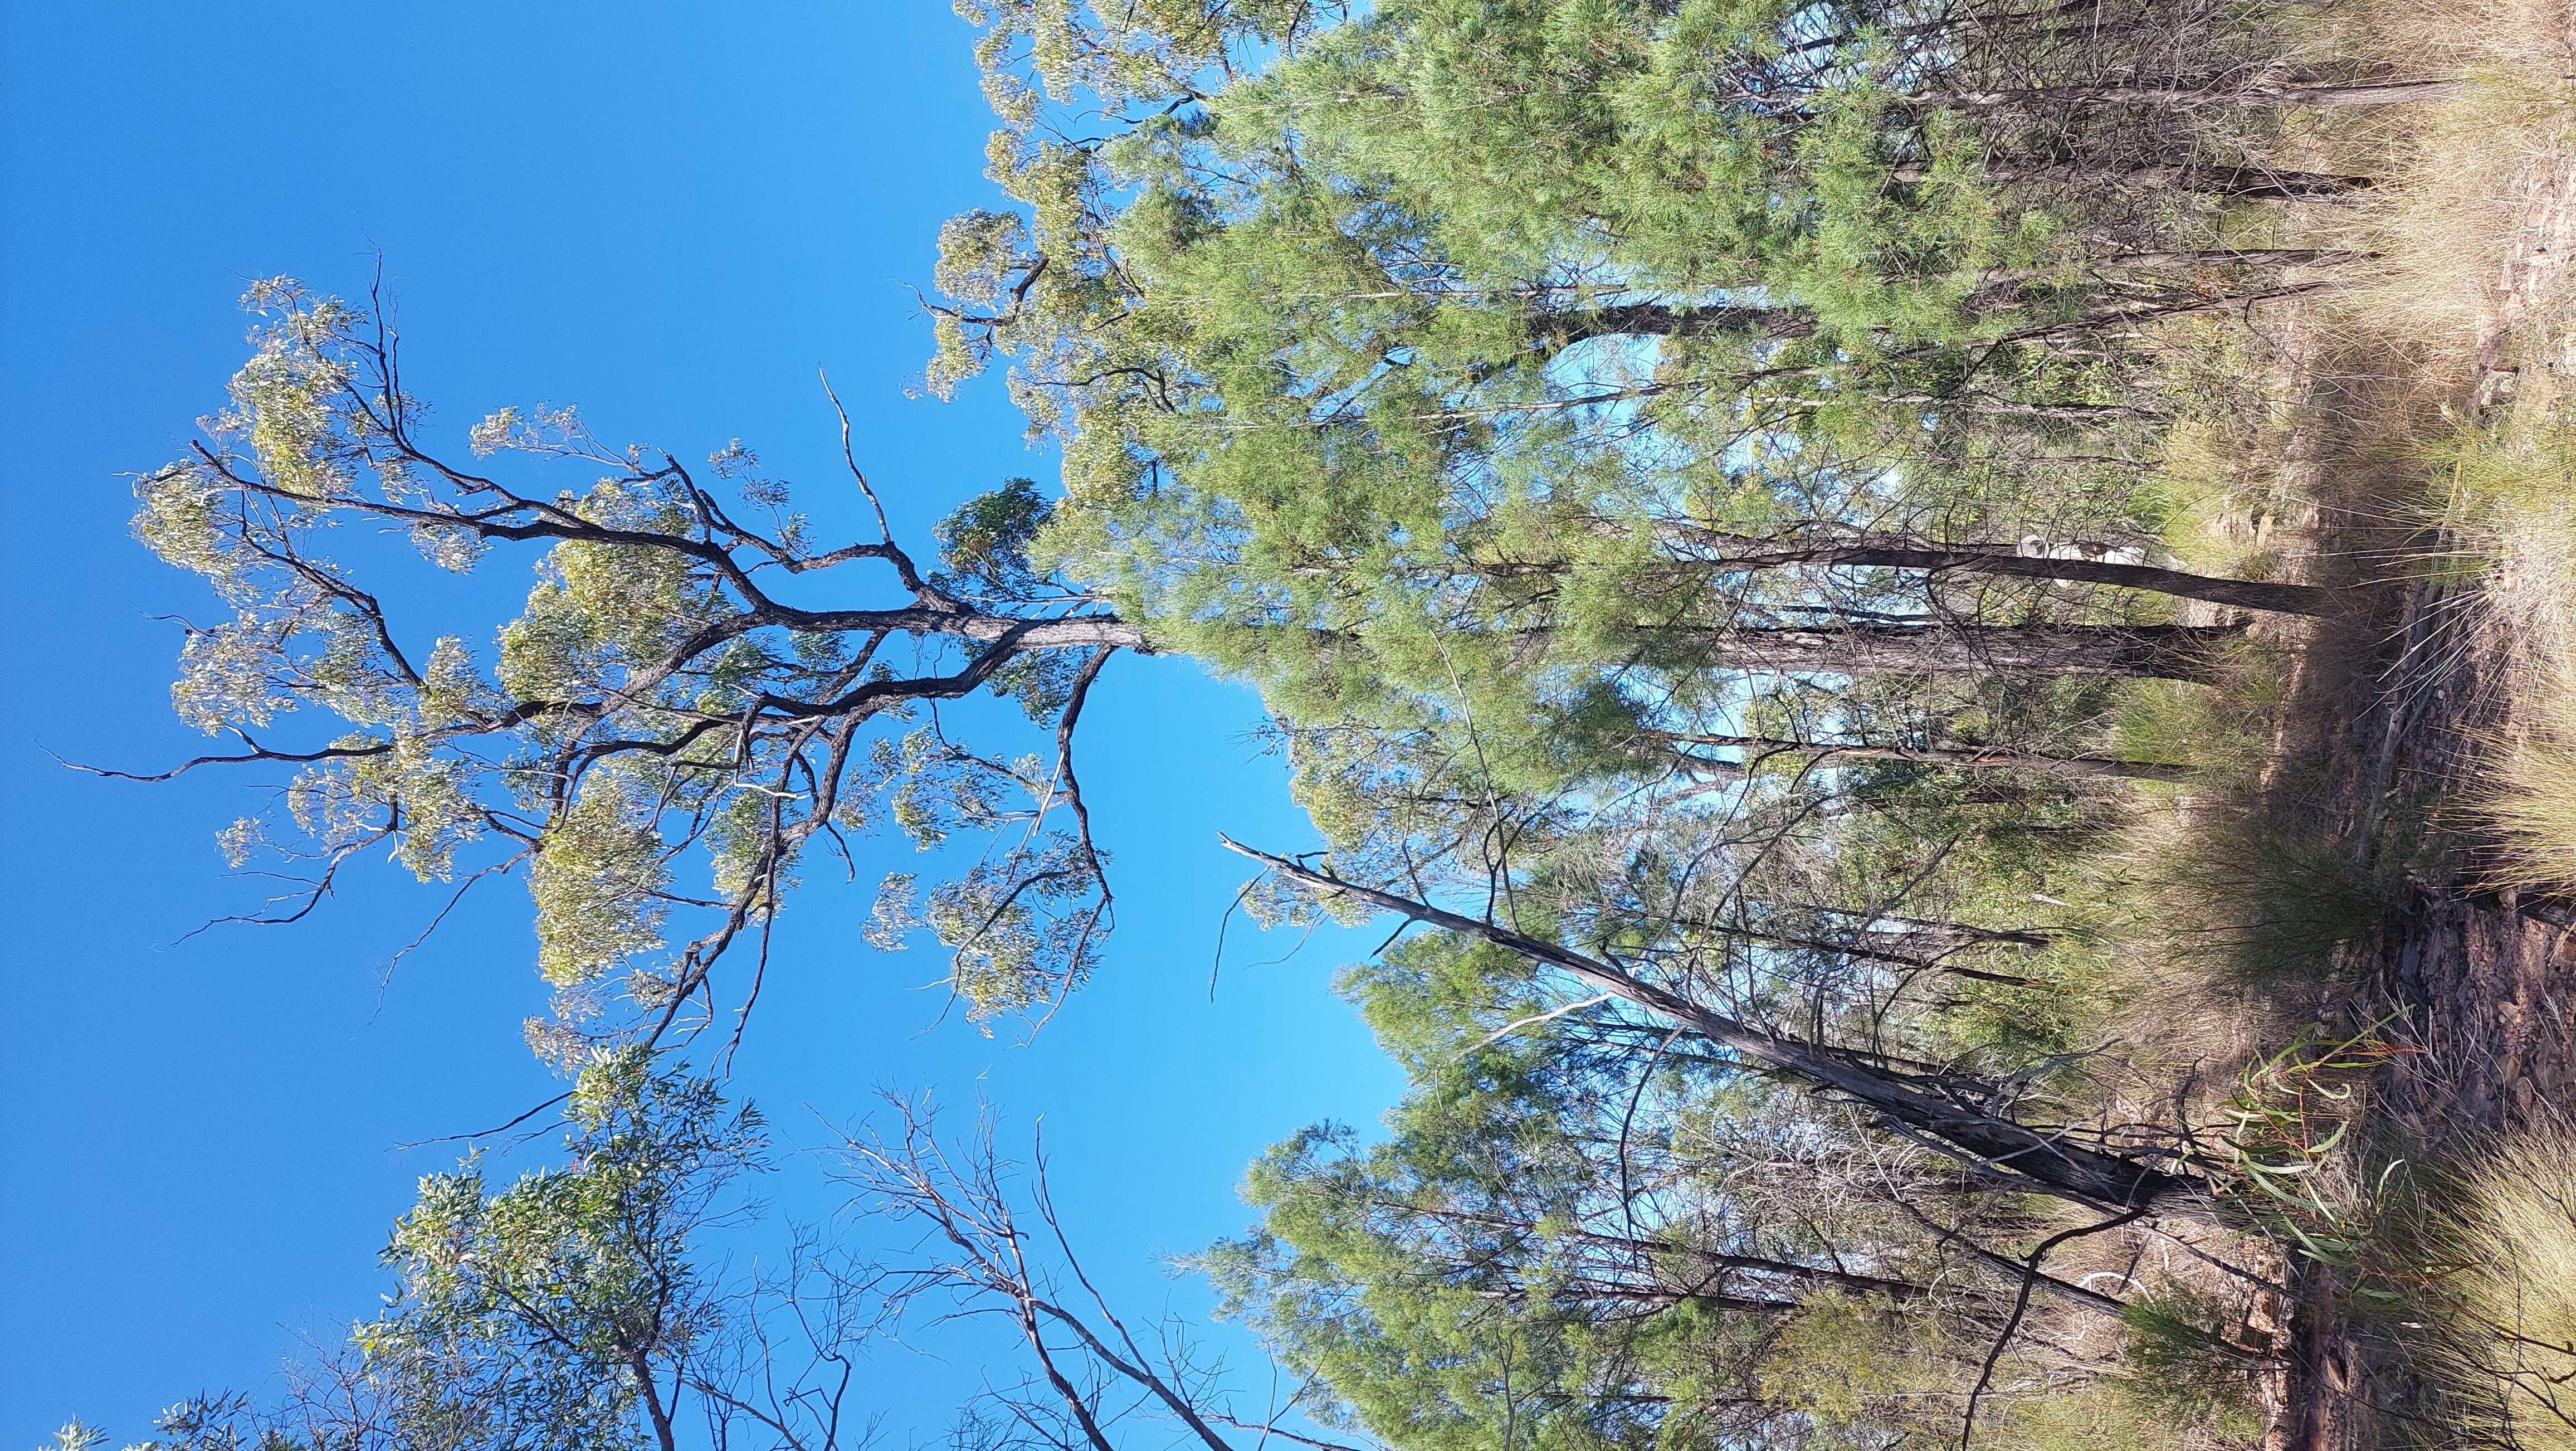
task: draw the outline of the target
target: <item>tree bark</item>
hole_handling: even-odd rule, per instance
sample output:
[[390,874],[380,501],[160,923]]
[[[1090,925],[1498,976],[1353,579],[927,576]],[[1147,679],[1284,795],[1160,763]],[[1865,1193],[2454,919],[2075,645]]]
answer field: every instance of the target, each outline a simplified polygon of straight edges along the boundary
[[1357,884],[1221,837],[1227,847],[1309,886],[1495,945],[1560,971],[1719,1045],[1775,1076],[1838,1094],[1861,1105],[1906,1136],[1936,1144],[1997,1182],[2111,1212],[2211,1220],[2206,1186],[2200,1179],[2116,1152],[2088,1147],[1976,1108],[1967,1096],[1937,1078],[1897,1073],[1821,1044],[1773,1035],[1573,950],[1404,897]]
[[1939,543],[1898,534],[1859,533],[1819,544],[1781,546],[1779,541],[1730,534],[1676,521],[1661,521],[1654,526],[1657,538],[1701,551],[1706,563],[1733,571],[1796,566],[1879,567],[2101,584],[2252,610],[2318,616],[2330,611],[2334,593],[2319,586],[2207,576],[2157,566],[2024,555],[2004,545]]
[[[1996,769],[2035,769],[2067,775],[2175,782],[2192,780],[2194,772],[2186,766],[2101,757],[2061,755],[1967,747],[1914,747],[1806,742],[1779,738],[1717,734],[1656,732],[1650,737],[1670,745],[1703,745],[1766,753],[1803,754],[1823,758],[1905,761],[1961,770]],[[1715,761],[1676,751],[1678,757],[1696,765],[1742,770],[1741,764]]]
[[2130,85],[2065,85],[1994,91],[1923,92],[1910,99],[1917,105],[1986,110],[2069,101],[2164,107],[2221,106],[2249,109],[2281,107],[2329,108],[2409,104],[2454,99],[2466,84],[2457,76],[2368,82],[2257,84],[2248,86],[2200,85],[2180,82]]
[[1744,306],[1680,307],[1657,303],[1629,303],[1585,310],[1538,314],[1531,319],[1534,334],[1562,343],[1617,336],[1654,337],[1707,337],[1733,335],[1775,340],[1793,340],[1812,336],[1818,327],[1815,316],[1806,310]]
[[1648,632],[1683,636],[1700,650],[1703,664],[1769,673],[1846,675],[1969,673],[2069,674],[2207,681],[2219,668],[2225,647],[2242,636],[2242,626],[2142,625],[1927,625],[1858,623],[1808,627],[1717,628],[1689,631],[1677,626]]
[[[1988,163],[1980,173],[1987,180],[2005,183],[2108,183],[2125,189],[2182,191],[2249,200],[2329,200],[2371,187],[2373,177],[2283,170],[2268,167],[2187,163],[2146,163],[2124,168],[2107,168],[2071,162],[2001,163]],[[1912,164],[1895,168],[1893,177],[1900,182],[1918,182],[1930,174],[1930,168]]]

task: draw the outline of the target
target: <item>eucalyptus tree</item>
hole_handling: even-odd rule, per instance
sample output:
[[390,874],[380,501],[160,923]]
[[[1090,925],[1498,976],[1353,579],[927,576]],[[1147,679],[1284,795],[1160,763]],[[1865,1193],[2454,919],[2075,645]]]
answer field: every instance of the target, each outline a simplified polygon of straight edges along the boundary
[[[831,855],[849,861],[851,835],[893,827],[926,847],[958,832],[983,834],[988,847],[961,875],[916,897],[906,876],[887,882],[875,936],[893,944],[926,919],[955,953],[953,985],[977,1016],[1051,1002],[1095,963],[1113,901],[1079,792],[1071,745],[1087,693],[1113,652],[1148,648],[1139,629],[1024,554],[1044,505],[1025,483],[982,496],[941,526],[938,562],[923,564],[893,538],[843,423],[851,491],[879,528],[852,543],[823,542],[738,440],[696,468],[665,452],[605,445],[572,411],[497,411],[468,432],[469,458],[434,442],[385,317],[279,280],[252,289],[253,354],[189,455],[139,480],[135,533],[165,559],[206,579],[231,618],[188,626],[172,700],[183,721],[236,743],[144,780],[217,766],[294,767],[283,811],[242,819],[222,835],[232,860],[275,859],[295,885],[250,921],[289,922],[315,909],[355,857],[374,848],[459,895],[486,878],[523,872],[536,905],[537,966],[556,992],[553,1019],[530,1027],[542,1055],[577,1066],[594,1044],[740,1024],[759,991],[771,925],[798,872]],[[489,572],[495,551],[532,547],[536,574],[514,616],[474,619],[477,591],[411,580],[366,534],[405,536],[439,573]],[[1015,699],[1054,740],[1051,755],[981,752],[951,735],[938,707],[983,689]],[[717,964],[747,940],[760,960],[720,989]]]
[[676,1451],[700,1409],[729,1410],[727,1391],[707,1378],[710,1353],[733,1332],[726,1292],[699,1260],[698,1232],[737,1210],[736,1180],[760,1166],[765,1131],[756,1112],[728,1107],[714,1085],[632,1046],[596,1057],[568,1097],[563,1162],[496,1187],[480,1154],[421,1181],[417,1205],[396,1222],[381,1259],[396,1283],[381,1312],[292,1370],[286,1395],[272,1403],[239,1393],[191,1398],[170,1409],[146,1446],[158,1451],[394,1451],[586,1448]]
[[[1948,1431],[1990,1351],[1999,1369],[1981,1440],[2012,1446],[2030,1408],[2103,1393],[2120,1364],[2089,1349],[2136,1308],[1988,1247],[2043,1232],[2047,1217],[1931,1149],[1875,1131],[1867,1114],[1821,1108],[1802,1086],[1769,1083],[1761,1066],[1599,996],[1565,1002],[1530,961],[1460,936],[1424,936],[1349,974],[1343,983],[1410,1081],[1378,1142],[1328,1126],[1301,1132],[1256,1163],[1246,1185],[1260,1225],[1208,1256],[1231,1313],[1257,1328],[1285,1361],[1329,1390],[1349,1422],[1397,1445],[1480,1445],[1816,1447],[1908,1429]],[[2259,1357],[2212,1338],[2208,1353],[2250,1366]]]
[[[570,1095],[562,1161],[497,1185],[483,1152],[421,1182],[417,1205],[397,1221],[382,1259],[395,1281],[380,1313],[289,1364],[282,1395],[202,1394],[173,1405],[138,1451],[667,1451],[686,1444],[777,1451],[858,1451],[882,1441],[882,1376],[925,1351],[910,1340],[920,1328],[999,1318],[1019,1343],[985,1359],[983,1385],[960,1404],[947,1443],[967,1451],[1111,1451],[1179,1443],[1211,1451],[1248,1451],[1275,1438],[1333,1447],[1302,1432],[1312,1388],[1272,1384],[1266,1396],[1242,1395],[1182,1322],[1122,1314],[1085,1271],[1047,1187],[1044,1158],[1019,1166],[997,1153],[989,1117],[968,1136],[941,1136],[928,1101],[887,1094],[883,1117],[851,1130],[832,1151],[848,1222],[883,1218],[911,1244],[875,1249],[808,1227],[742,1260],[707,1242],[710,1230],[754,1228],[764,1217],[750,1177],[770,1170],[762,1117],[662,1051],[632,1044],[596,1055]],[[104,1434],[74,1421],[61,1437],[75,1451],[96,1447]]]

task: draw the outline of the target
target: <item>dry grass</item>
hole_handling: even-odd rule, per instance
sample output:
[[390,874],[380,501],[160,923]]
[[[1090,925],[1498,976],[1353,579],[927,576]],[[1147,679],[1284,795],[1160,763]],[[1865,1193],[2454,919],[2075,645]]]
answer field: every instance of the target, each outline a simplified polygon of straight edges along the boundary
[[2488,875],[2495,886],[2552,887],[2576,886],[2576,427],[2563,418],[2543,418],[2463,433],[2442,450],[2447,486],[2441,530],[2478,569],[2474,605],[2517,690],[2505,725],[2485,744],[2482,778],[2470,785],[2469,802],[2496,845]]
[[2124,900],[2137,912],[2134,925],[2124,930],[2141,952],[2187,968],[2263,985],[2332,971],[2336,949],[2370,929],[2389,905],[2376,883],[2354,866],[2334,839],[2257,809],[2205,804],[2197,809],[2147,814],[2131,831],[2126,848],[2113,863]]
[[2462,78],[2457,94],[2439,103],[2350,110],[2310,119],[2308,134],[2291,140],[2329,154],[2336,169],[2371,175],[2377,183],[2355,201],[2317,219],[2320,234],[2335,244],[2378,255],[2367,277],[2329,309],[2332,328],[2381,341],[2433,376],[2457,377],[2487,316],[2512,239],[2523,223],[2530,179],[2576,136],[2576,31],[2571,31],[2568,0],[2361,0],[2337,9],[2320,49],[2391,75]]
[[2456,1395],[2486,1425],[2474,1428],[2496,1441],[2528,1451],[2576,1451],[2576,1145],[2563,1134],[2527,1134],[2499,1144],[2467,1178],[2460,1201],[2436,1222],[2434,1248],[2455,1269],[2424,1312],[2438,1337],[2434,1356]]
[[2191,794],[2238,793],[2252,789],[2271,755],[2274,714],[2283,706],[2279,679],[2249,660],[2216,688],[2176,682],[2137,682],[2127,689],[2113,718],[2112,750],[2126,759],[2171,762],[2191,766],[2198,777]]
[[2155,519],[2164,550],[2182,567],[2204,574],[2252,579],[2281,578],[2283,561],[2270,527],[2281,509],[2280,488],[2252,440],[2232,436],[2210,418],[2195,416],[2176,420],[2162,439],[2163,457],[2145,487],[2140,511]]
[[2564,676],[2549,704],[2553,719],[2504,744],[2494,759],[2495,781],[2478,803],[2501,842],[2495,875],[2499,883],[2527,887],[2576,886],[2576,671]]

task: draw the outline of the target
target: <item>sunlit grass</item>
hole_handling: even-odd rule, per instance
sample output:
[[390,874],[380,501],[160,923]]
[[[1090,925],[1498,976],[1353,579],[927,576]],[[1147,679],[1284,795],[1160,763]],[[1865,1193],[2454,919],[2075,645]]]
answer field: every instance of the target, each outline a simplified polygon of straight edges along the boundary
[[2576,1451],[2576,1148],[2562,1135],[2525,1135],[2507,1141],[2485,1157],[2467,1178],[2460,1201],[2436,1220],[2432,1250],[2455,1268],[2426,1309],[2437,1362],[2463,1403],[2495,1419],[2488,1436],[2524,1451]]
[[2442,522],[2457,551],[2476,566],[2473,598],[2506,661],[2512,695],[2504,725],[2492,735],[2466,795],[2494,845],[2488,874],[2495,886],[2548,887],[2576,884],[2576,428],[2563,419],[2542,419],[2491,430],[2467,430],[2437,454],[2445,490]]

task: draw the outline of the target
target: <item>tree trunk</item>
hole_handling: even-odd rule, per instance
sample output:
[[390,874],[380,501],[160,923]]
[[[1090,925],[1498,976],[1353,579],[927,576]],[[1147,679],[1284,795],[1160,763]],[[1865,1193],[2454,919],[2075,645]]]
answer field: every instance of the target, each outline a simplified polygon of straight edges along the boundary
[[1926,940],[1940,940],[1949,945],[1988,944],[2035,948],[2048,946],[2060,936],[2057,930],[2042,928],[1993,928],[1957,922],[1916,918],[1895,914],[1808,903],[1782,903],[1787,909],[1894,924],[1907,934],[1919,934]]
[[2242,636],[2242,626],[2140,625],[1978,625],[1842,624],[1827,626],[1648,630],[1698,647],[1700,664],[1767,673],[1859,676],[1888,674],[2007,673],[2092,675],[2206,681],[2218,670],[2225,648]]
[[1655,525],[1657,538],[1701,551],[1705,563],[1730,571],[1796,566],[1879,567],[2101,584],[2252,610],[2318,616],[2330,611],[2333,593],[2319,586],[2207,576],[2152,565],[2115,563],[2106,560],[2022,555],[2007,545],[1938,543],[1899,534],[1859,533],[1819,544],[1782,546],[1778,541],[1731,534],[1668,520]]
[[1653,303],[1631,303],[1584,310],[1536,314],[1530,319],[1533,333],[1561,344],[1606,337],[1706,337],[1734,335],[1789,341],[1814,335],[1818,324],[1813,314],[1802,309],[1743,306],[1682,307]]
[[2461,94],[2466,82],[2456,77],[2380,81],[2234,85],[2174,82],[2127,85],[2069,85],[1993,91],[1924,92],[1910,99],[1917,105],[1987,110],[2070,101],[2181,108],[2215,106],[2255,109],[2282,107],[2320,108],[2409,104],[2449,100]]
[[[2375,179],[2365,176],[2280,170],[2266,167],[2144,163],[2121,169],[2071,163],[1989,164],[1981,175],[1999,183],[2074,183],[2105,182],[2126,191],[2170,190],[2252,200],[2327,200],[2368,188]],[[1925,167],[1898,168],[1899,180],[1915,180],[1929,171]]]
[[2030,977],[1956,965],[1941,960],[1944,954],[1954,953],[1971,944],[1953,940],[1935,940],[1919,934],[1865,932],[1842,938],[1801,937],[1761,929],[1694,920],[1675,923],[1706,934],[1793,951],[1806,951],[1897,968],[1926,971],[2008,986],[2032,986],[2037,981]]
[[[1996,769],[2035,769],[2066,775],[2175,782],[2193,780],[2194,772],[2186,766],[2087,756],[2069,756],[1968,747],[1914,747],[1804,742],[1781,738],[1695,733],[1652,732],[1651,738],[1673,745],[1702,745],[1765,753],[1802,754],[1823,758],[1905,761],[1961,770]],[[1674,755],[1695,765],[1743,770],[1739,763],[1712,761],[1677,751]]]
[[2204,1181],[2124,1154],[2079,1144],[1976,1108],[1965,1084],[1894,1072],[1828,1046],[1772,1035],[1581,953],[1408,898],[1359,885],[1221,837],[1227,847],[1301,883],[1497,946],[1551,967],[1704,1038],[1775,1076],[1836,1093],[1864,1106],[1904,1136],[1936,1144],[1996,1182],[2112,1212],[2212,1220]]
[[[2108,168],[2072,162],[1994,163],[1984,166],[1982,177],[2001,183],[2105,183],[2131,190],[2171,190],[2253,200],[2329,200],[2370,187],[2374,179],[2366,176],[2292,171],[2264,167],[2181,163],[2144,163],[2125,168]],[[1913,165],[1896,167],[1892,176],[1900,182],[1917,182],[1929,175],[1929,167]]]

